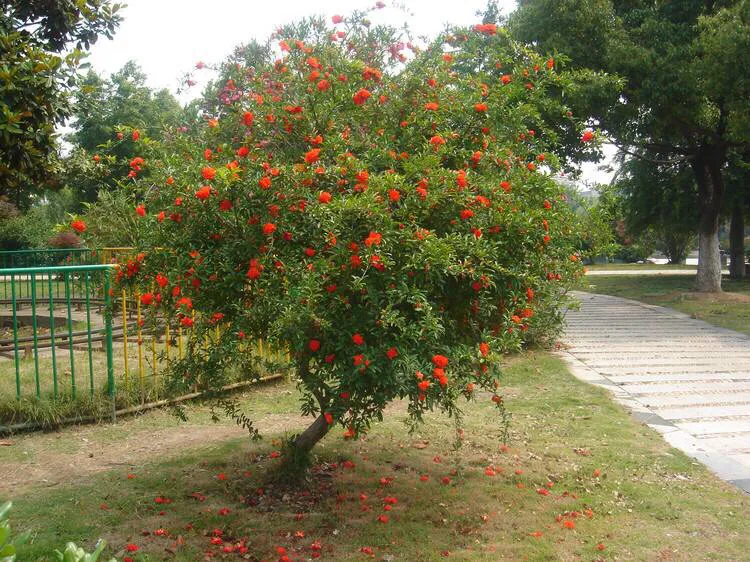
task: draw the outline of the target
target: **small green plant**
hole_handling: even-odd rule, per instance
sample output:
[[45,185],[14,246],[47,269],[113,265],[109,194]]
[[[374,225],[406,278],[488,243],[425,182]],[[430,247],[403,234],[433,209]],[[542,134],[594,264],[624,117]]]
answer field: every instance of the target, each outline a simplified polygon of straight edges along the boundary
[[[57,561],[62,562],[96,562],[106,545],[106,541],[102,540],[99,540],[93,553],[86,553],[84,549],[79,547],[74,542],[68,542],[64,551],[55,550],[55,556]],[[113,557],[109,562],[117,562]]]
[[26,541],[28,537],[28,532],[13,540],[11,538],[11,529],[8,514],[12,506],[12,502],[6,502],[0,506],[0,562],[15,562],[16,558],[16,547]]
[[[13,503],[8,501],[0,506],[0,562],[15,562],[17,559],[17,547],[25,542],[29,538],[29,533],[27,532],[11,540],[11,529],[8,515]],[[100,539],[92,553],[86,553],[84,549],[71,542],[67,543],[65,549],[62,553],[58,550],[54,550],[55,560],[61,562],[97,562],[106,545],[106,541]],[[109,562],[117,562],[113,557]]]

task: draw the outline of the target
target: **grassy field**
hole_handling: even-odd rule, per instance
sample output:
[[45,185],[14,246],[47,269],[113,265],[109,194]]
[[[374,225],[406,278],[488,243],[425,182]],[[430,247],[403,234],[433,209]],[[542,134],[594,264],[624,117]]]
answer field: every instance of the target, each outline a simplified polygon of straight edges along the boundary
[[[189,424],[180,423],[163,412],[155,412],[112,426],[88,428],[84,439],[75,427],[56,434],[23,436],[10,447],[0,447],[0,482],[17,481],[25,466],[41,471],[52,458],[63,468],[56,470],[53,487],[46,479],[12,486],[14,529],[31,529],[33,538],[20,560],[49,560],[49,551],[71,539],[91,546],[97,537],[104,537],[119,556],[128,543],[137,547],[134,560],[279,559],[284,548],[290,559],[367,560],[572,560],[743,560],[750,550],[750,499],[668,445],[655,432],[636,422],[603,391],[575,380],[556,357],[531,352],[509,360],[502,390],[512,416],[509,445],[501,443],[503,428],[487,395],[466,409],[462,447],[455,447],[457,433],[453,421],[437,414],[412,435],[403,424],[405,405],[396,403],[364,440],[344,441],[340,427],[319,444],[312,479],[303,490],[268,484],[284,429],[300,428],[296,389],[287,384],[269,386],[242,396],[243,409],[266,426],[265,440],[256,443],[234,434],[221,438],[231,422],[206,427],[210,414],[206,406],[192,406]],[[103,444],[106,457],[99,472],[87,472],[86,462],[75,462],[91,443]],[[188,447],[168,448],[169,436],[178,431],[198,438]],[[165,446],[161,458],[139,457],[139,451],[156,439]]]
[[720,294],[708,294],[694,292],[694,280],[693,276],[677,275],[647,275],[635,276],[604,276],[588,277],[583,280],[585,285],[583,289],[593,292],[629,298],[651,304],[670,307],[715,325],[750,334],[750,279],[738,281],[724,277],[722,284],[724,292]]

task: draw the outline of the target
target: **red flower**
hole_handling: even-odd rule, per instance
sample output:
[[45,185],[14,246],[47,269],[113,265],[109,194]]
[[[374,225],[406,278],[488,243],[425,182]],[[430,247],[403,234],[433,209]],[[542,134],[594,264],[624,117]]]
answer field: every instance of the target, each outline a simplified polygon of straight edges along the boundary
[[237,156],[242,157],[246,157],[249,153],[249,148],[245,146],[241,146],[236,152]]
[[393,202],[398,202],[400,199],[400,193],[398,190],[394,189],[390,189],[388,192],[388,196],[390,201]]
[[318,201],[323,204],[326,204],[330,202],[332,198],[331,194],[328,192],[324,191],[320,193],[318,197]]
[[232,206],[233,206],[231,201],[227,199],[225,199],[220,202],[219,206],[220,210],[225,211],[231,210]]
[[448,358],[442,355],[437,354],[432,357],[432,362],[435,367],[443,369],[447,366],[449,362]]
[[154,296],[152,293],[145,293],[140,297],[140,301],[142,305],[147,306],[151,304],[153,300]]
[[478,103],[474,105],[475,112],[482,113],[487,112],[488,108],[487,104],[483,103]]
[[316,255],[316,251],[312,248],[309,247],[305,249],[304,252],[307,257],[313,257]]
[[444,138],[439,135],[435,135],[429,141],[432,146],[436,149],[440,146],[445,144],[446,142]]
[[254,113],[248,111],[243,113],[243,121],[246,126],[250,126],[253,124],[254,120]]
[[482,342],[479,346],[480,351],[483,356],[487,356],[490,350],[488,343]]
[[334,421],[333,415],[327,412],[324,415],[326,422],[328,425],[332,425]]
[[389,517],[387,515],[383,514],[378,517],[378,521],[382,523],[386,523],[389,521]]
[[269,189],[271,186],[271,178],[268,176],[262,176],[258,182],[259,187],[264,190]]
[[353,343],[356,345],[363,345],[364,343],[364,339],[362,335],[358,333],[355,333],[351,338]]
[[438,103],[434,102],[429,102],[424,105],[424,109],[426,110],[433,111],[437,111],[439,107]]
[[362,88],[355,93],[353,97],[353,102],[354,100],[355,105],[363,105],[372,94],[366,89]]
[[466,220],[472,217],[474,213],[473,212],[473,211],[469,209],[465,209],[460,212],[460,216],[462,220]]
[[133,141],[138,141],[140,137],[140,133],[139,130],[135,129],[132,132],[132,133],[131,137]]
[[321,149],[315,148],[308,151],[305,155],[304,159],[306,163],[311,164],[317,162],[319,159]]
[[70,225],[72,229],[78,233],[83,233],[87,228],[86,224],[81,220],[77,219],[73,221],[72,220],[71,225]]
[[431,383],[432,382],[425,380],[423,380],[418,383],[418,387],[420,391],[424,392],[425,391],[430,387]]
[[586,130],[583,134],[581,138],[581,141],[585,143],[591,141],[594,137],[594,132],[590,130]]
[[264,266],[258,263],[257,259],[251,259],[250,262],[248,271],[246,275],[249,279],[254,280],[259,278],[264,268]]
[[398,356],[398,350],[394,347],[392,347],[387,350],[386,355],[387,356],[389,360],[391,360],[396,359],[394,358]]
[[507,85],[507,84],[511,82],[511,76],[509,75],[503,75],[501,78],[502,83]]
[[135,210],[136,214],[137,214],[142,217],[145,217],[146,213],[146,210],[144,205],[142,204],[140,205],[138,205]]
[[165,276],[161,274],[157,274],[155,278],[156,281],[158,285],[162,288],[164,288],[168,283],[168,278]]
[[371,67],[365,66],[362,75],[364,80],[372,80],[379,81],[382,77],[382,73],[376,69]]
[[324,80],[319,81],[317,84],[317,89],[322,92],[323,92],[327,91],[330,87],[330,83],[329,81],[324,79]]
[[321,343],[319,340],[315,339],[311,339],[308,343],[308,347],[312,352],[316,352],[320,349]]
[[272,235],[275,231],[277,228],[275,224],[273,223],[265,223],[262,228],[263,234],[266,235]]
[[209,186],[204,186],[197,190],[195,194],[195,195],[199,200],[204,201],[208,199],[210,197],[211,193],[211,187]]
[[129,552],[135,552],[139,550],[139,548],[137,545],[133,544],[127,544],[125,548],[126,551]]
[[216,174],[216,170],[214,168],[206,166],[207,167],[202,168],[201,173],[203,178],[207,180],[211,180],[215,178]]
[[334,15],[332,18],[332,19],[333,24],[339,24],[343,22],[343,17],[340,15]]
[[497,31],[497,27],[495,24],[487,23],[485,24],[476,24],[473,29],[478,32],[487,35],[495,35]]
[[373,245],[380,245],[382,240],[382,234],[375,232],[370,232],[368,236],[364,241],[364,242],[367,247],[371,247]]

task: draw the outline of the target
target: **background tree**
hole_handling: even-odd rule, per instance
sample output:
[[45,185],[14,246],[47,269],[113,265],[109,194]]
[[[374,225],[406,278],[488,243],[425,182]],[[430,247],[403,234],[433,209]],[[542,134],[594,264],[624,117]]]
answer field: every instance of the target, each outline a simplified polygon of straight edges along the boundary
[[747,276],[745,261],[748,254],[746,235],[746,219],[750,209],[750,151],[741,156],[733,152],[729,155],[729,164],[727,172],[728,213],[730,217],[729,242],[730,263],[729,268],[730,277],[741,280]]
[[74,94],[73,126],[74,132],[67,137],[75,148],[64,163],[64,182],[79,194],[81,202],[94,202],[100,190],[113,188],[130,171],[129,163],[140,151],[139,138],[134,138],[133,130],[158,141],[182,123],[184,118],[182,109],[172,94],[166,89],[155,91],[145,85],[146,76],[134,62],[130,61],[108,79],[104,79],[92,70],[81,80]]
[[683,263],[693,246],[696,236],[695,228],[698,218],[698,210],[695,203],[697,194],[694,176],[691,169],[683,163],[658,163],[629,156],[623,164],[615,186],[622,198],[622,206],[627,231],[633,234],[650,231],[653,236],[656,248],[665,254],[671,264]]
[[134,209],[130,214],[137,255],[119,269],[118,283],[138,285],[149,321],[159,315],[193,332],[182,361],[173,361],[172,389],[221,387],[227,369],[252,361],[244,346],[257,338],[290,351],[303,396],[302,411],[315,421],[290,443],[289,458],[302,457],[337,424],[351,437],[366,430],[393,398],[405,398],[412,421],[437,408],[460,418],[459,398],[474,399],[479,388],[495,394],[498,354],[533,341],[546,341],[559,333],[566,291],[580,274],[575,218],[560,186],[539,168],[559,169],[557,122],[570,118],[561,94],[575,86],[553,61],[519,45],[493,24],[450,30],[411,55],[397,30],[370,24],[364,12],[334,20],[334,29],[316,17],[282,28],[274,37],[274,51],[254,57],[254,66],[227,65],[213,114],[203,113],[198,124],[161,142],[144,139],[141,168],[152,170],[148,179],[136,171]]
[[721,287],[718,234],[725,184],[725,171],[729,149],[746,147],[750,141],[748,121],[750,86],[745,78],[750,64],[744,54],[750,46],[748,27],[750,5],[744,1],[687,0],[680,2],[653,2],[642,0],[615,2],[608,0],[521,0],[510,22],[515,35],[547,52],[560,51],[570,55],[572,64],[622,76],[625,81],[619,95],[606,104],[584,102],[581,110],[610,135],[627,154],[659,163],[663,161],[689,163],[697,186],[698,227],[700,254],[696,286],[700,291],[719,291]]
[[86,49],[100,36],[111,37],[120,20],[118,13],[121,6],[105,0],[85,0],[74,2],[63,0],[3,0],[0,10],[0,121],[0,196],[9,197],[19,208],[26,208],[29,194],[40,188],[55,184],[55,170],[56,154],[55,126],[62,123],[70,114],[70,91],[75,82],[77,69]]

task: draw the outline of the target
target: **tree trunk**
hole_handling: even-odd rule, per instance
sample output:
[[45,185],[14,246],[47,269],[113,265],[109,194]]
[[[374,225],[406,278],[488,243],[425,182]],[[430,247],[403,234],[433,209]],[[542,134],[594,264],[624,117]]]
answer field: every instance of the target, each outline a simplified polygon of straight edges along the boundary
[[745,235],[744,207],[742,199],[738,197],[733,203],[729,237],[730,239],[730,277],[734,279],[744,279],[745,273],[744,233]]
[[323,438],[328,433],[329,425],[322,413],[304,432],[300,434],[294,439],[293,444],[297,454],[306,455],[310,452],[317,442]]
[[[321,413],[315,421],[302,433],[298,435],[291,443],[294,449],[294,453],[297,458],[306,457],[318,441],[320,441],[328,432],[330,427],[325,418],[324,413],[328,405],[329,400],[327,396],[319,390],[312,390],[312,393],[318,403]],[[297,375],[303,382],[308,381],[310,375],[310,357],[301,353],[297,358]]]
[[703,292],[721,292],[721,266],[719,250],[719,219],[724,189],[722,171],[726,158],[726,147],[711,145],[702,145],[691,163],[698,186],[699,196],[699,257],[696,281],[696,290]]

